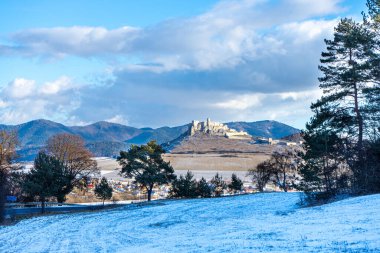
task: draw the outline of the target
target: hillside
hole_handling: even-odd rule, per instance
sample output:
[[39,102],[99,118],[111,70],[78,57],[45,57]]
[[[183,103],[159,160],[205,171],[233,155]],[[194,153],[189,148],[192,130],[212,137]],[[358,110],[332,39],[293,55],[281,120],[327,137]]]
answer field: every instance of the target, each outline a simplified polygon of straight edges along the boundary
[[230,139],[223,137],[204,134],[196,134],[192,136],[186,136],[174,146],[170,153],[175,154],[201,154],[218,153],[222,154],[235,153],[261,153],[270,154],[272,151],[272,145],[252,145],[250,140],[244,140]]
[[380,252],[380,215],[378,211],[380,204],[380,194],[353,198],[313,208],[298,208],[299,193],[266,193],[222,198],[164,201],[154,201],[148,205],[130,205],[106,211],[71,214],[53,215],[23,220],[13,226],[0,227],[0,252]]
[[115,123],[105,122],[107,121],[103,121],[84,126],[74,126],[70,128],[77,134],[81,136],[88,142],[110,141],[113,142],[122,142],[130,139],[144,132],[144,130]]
[[225,124],[229,127],[235,129],[239,131],[244,131],[253,136],[257,137],[261,137],[279,139],[285,136],[301,132],[300,130],[282,123],[275,121],[267,120],[262,121],[252,122],[230,122]]
[[[20,145],[19,155],[21,155],[20,160],[31,160],[42,146],[43,146],[48,138],[57,133],[66,133],[80,135],[85,141],[88,148],[97,156],[113,156],[117,155],[120,149],[126,149],[132,144],[143,144],[151,140],[157,140],[159,144],[169,142],[173,145],[173,140],[178,140],[185,136],[189,128],[189,124],[173,127],[163,127],[155,129],[149,128],[137,128],[103,121],[84,126],[66,126],[62,124],[47,120],[40,119],[17,125],[0,125],[0,129],[11,130],[17,131],[19,137]],[[261,121],[259,122],[237,122],[227,123],[230,127],[240,131],[246,131],[254,136],[273,137],[278,138],[292,134],[299,130],[281,123],[273,121]]]

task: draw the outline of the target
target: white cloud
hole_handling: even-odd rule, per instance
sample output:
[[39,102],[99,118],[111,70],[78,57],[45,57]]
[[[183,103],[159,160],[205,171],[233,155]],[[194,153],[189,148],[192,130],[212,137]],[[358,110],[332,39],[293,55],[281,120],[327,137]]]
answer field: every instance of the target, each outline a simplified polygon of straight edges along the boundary
[[[332,35],[332,29],[337,20],[328,16],[342,11],[341,0],[280,0],[276,1],[262,0],[233,0],[219,2],[211,10],[194,17],[167,20],[145,28],[127,27],[112,29],[101,27],[71,27],[39,28],[22,31],[11,35],[6,45],[0,46],[0,54],[42,58],[61,58],[75,56],[113,61],[108,68],[112,81],[105,86],[98,85],[82,87],[65,76],[37,86],[35,81],[22,79],[27,88],[13,93],[13,82],[0,92],[5,99],[0,101],[0,120],[7,122],[18,122],[28,119],[47,117],[72,124],[84,124],[95,121],[104,120],[125,124],[159,126],[166,124],[182,124],[195,118],[212,117],[219,121],[274,119],[300,126],[301,121],[305,122],[310,113],[309,104],[319,95],[316,89],[320,53],[325,47],[323,39]],[[114,64],[121,57],[123,64]]]
[[125,119],[123,115],[114,115],[116,116],[107,119],[104,121],[115,123],[121,124],[128,125],[128,120]]
[[72,88],[72,82],[70,78],[66,76],[63,76],[54,81],[45,83],[41,88],[40,91],[43,94],[56,94],[65,90]]
[[309,20],[301,22],[294,22],[281,25],[278,29],[281,37],[288,38],[293,41],[294,44],[306,43],[310,41],[324,37],[331,36],[335,27],[339,21],[337,18],[333,20]]
[[5,87],[3,92],[6,97],[17,98],[23,98],[32,95],[35,91],[35,81],[33,80],[29,80],[22,78],[16,78],[16,79],[9,83],[7,87],[6,88]]
[[[299,34],[294,34],[293,39],[301,33],[303,38],[314,39],[330,27],[330,23],[321,20],[302,22],[308,18],[318,18],[324,15],[335,13],[342,10],[339,4],[341,0],[321,0],[317,1],[305,0],[282,0],[277,2],[260,0],[233,1],[222,1],[209,11],[201,15],[185,19],[176,19],[168,20],[147,28],[125,27],[110,30],[103,27],[84,27],[78,26],[70,27],[38,28],[17,32],[10,37],[10,43],[16,46],[6,46],[0,47],[0,53],[6,54],[10,52],[36,57],[64,57],[70,55],[86,57],[112,56],[133,59],[135,63],[154,63],[153,67],[144,67],[156,71],[162,70],[169,71],[177,69],[189,69],[208,70],[223,67],[234,67],[249,59],[253,59],[270,54],[282,54],[286,52],[281,38],[277,38],[277,33],[274,28],[284,26],[282,30],[297,30]],[[127,68],[138,68],[132,64],[128,64]],[[260,31],[265,31],[263,35]]]
[[0,97],[3,97],[0,101],[0,121],[4,123],[11,124],[20,123],[38,118],[46,118],[61,121],[66,121],[72,112],[80,106],[80,95],[68,77],[61,77],[56,80],[39,85],[37,85],[36,81],[23,78],[16,78],[0,91]]
[[256,108],[262,105],[261,102],[265,95],[261,94],[248,94],[244,95],[241,95],[237,97],[236,98],[221,102],[216,103],[212,106],[219,108],[231,110],[245,110],[249,108],[255,107]]
[[1,100],[0,101],[0,108],[4,108],[7,107],[7,103],[5,101]]
[[24,46],[20,50],[19,48],[21,54],[28,56],[47,56],[60,58],[69,55],[76,55],[84,57],[89,57],[99,55],[113,54],[123,52],[127,52],[129,49],[130,41],[132,41],[138,29],[131,27],[122,27],[117,29],[111,30],[101,27],[92,27],[75,26],[71,27],[37,28],[15,33],[11,36],[11,40]]
[[286,100],[291,99],[295,101],[304,99],[315,100],[321,97],[323,93],[321,89],[317,89],[313,90],[296,92],[285,92],[277,94],[282,100]]

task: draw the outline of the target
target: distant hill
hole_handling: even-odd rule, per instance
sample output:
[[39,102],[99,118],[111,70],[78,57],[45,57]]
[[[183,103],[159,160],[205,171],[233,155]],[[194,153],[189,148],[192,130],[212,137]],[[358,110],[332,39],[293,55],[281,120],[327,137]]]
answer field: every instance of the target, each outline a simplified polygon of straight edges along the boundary
[[262,121],[250,122],[232,122],[226,123],[227,126],[233,129],[240,131],[245,131],[249,134],[255,137],[263,137],[268,138],[281,139],[282,137],[292,135],[300,132],[300,130],[282,123],[275,121],[267,120]]
[[299,142],[304,141],[303,137],[300,132],[298,133],[297,133],[287,136],[286,136],[281,139],[288,141],[295,142]]
[[107,121],[103,121],[85,126],[74,126],[70,128],[77,134],[83,137],[86,141],[91,142],[107,141],[118,142],[123,142],[128,140],[145,132],[143,129],[136,128],[115,123],[105,122]]
[[[189,124],[173,127],[163,127],[155,129],[149,128],[137,128],[103,121],[84,126],[66,126],[62,124],[47,120],[41,119],[28,122],[18,125],[0,125],[0,129],[17,131],[20,143],[19,155],[21,155],[20,160],[32,160],[37,152],[42,148],[48,138],[59,133],[66,133],[80,135],[85,141],[88,148],[97,156],[114,156],[118,154],[121,149],[126,149],[132,144],[143,144],[151,140],[157,140],[159,144],[169,142],[173,143],[173,139],[180,143],[180,139],[185,137],[189,127]],[[234,122],[226,123],[229,127],[238,130],[247,132],[253,136],[270,137],[278,139],[300,132],[299,130],[287,125],[274,121],[259,121],[257,122]]]
[[184,126],[172,127],[163,127],[155,129],[147,128],[140,134],[132,138],[125,142],[132,144],[142,144],[146,143],[151,140],[155,140],[159,143],[165,143],[170,141],[176,138],[181,135],[188,130],[189,126],[187,125],[182,125]]

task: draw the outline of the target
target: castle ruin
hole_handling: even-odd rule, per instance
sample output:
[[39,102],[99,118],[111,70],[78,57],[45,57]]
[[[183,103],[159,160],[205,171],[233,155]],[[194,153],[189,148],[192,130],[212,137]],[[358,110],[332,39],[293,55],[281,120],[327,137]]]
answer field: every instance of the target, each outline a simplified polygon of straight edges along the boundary
[[240,131],[234,130],[236,129],[231,129],[227,126],[221,123],[211,121],[208,117],[207,120],[202,122],[193,120],[189,130],[191,136],[192,136],[197,133],[201,133],[208,134],[215,136],[220,136],[225,137],[231,139],[240,139],[249,140],[253,137],[246,132]]

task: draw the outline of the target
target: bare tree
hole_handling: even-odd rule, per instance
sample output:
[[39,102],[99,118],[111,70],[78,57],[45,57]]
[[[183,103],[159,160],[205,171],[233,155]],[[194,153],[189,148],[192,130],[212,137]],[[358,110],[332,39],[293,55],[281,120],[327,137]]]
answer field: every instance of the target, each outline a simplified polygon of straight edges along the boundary
[[260,163],[256,166],[256,168],[249,169],[247,175],[251,177],[252,181],[255,183],[257,187],[260,192],[263,192],[266,185],[270,180],[271,179],[272,171],[272,167],[270,162],[269,161],[265,161]]
[[18,140],[16,132],[10,131],[0,130],[0,222],[2,222],[4,217],[3,216],[5,205],[5,200],[7,192],[7,178],[11,168],[13,160],[17,157],[16,148],[18,144]]
[[92,155],[90,151],[86,149],[85,144],[83,140],[80,136],[64,133],[55,135],[49,138],[46,145],[46,153],[54,157],[63,163],[67,169],[71,184],[66,188],[64,188],[64,191],[60,193],[56,196],[59,202],[63,202],[65,200],[65,196],[78,184],[83,177],[86,177],[92,174],[97,174],[99,171],[96,161],[92,159]]
[[281,189],[286,192],[287,192],[291,185],[293,185],[297,179],[297,173],[298,165],[301,159],[300,159],[298,151],[292,148],[286,148],[282,150],[277,150],[273,152],[271,157],[269,161],[270,165],[272,168],[273,182]]

